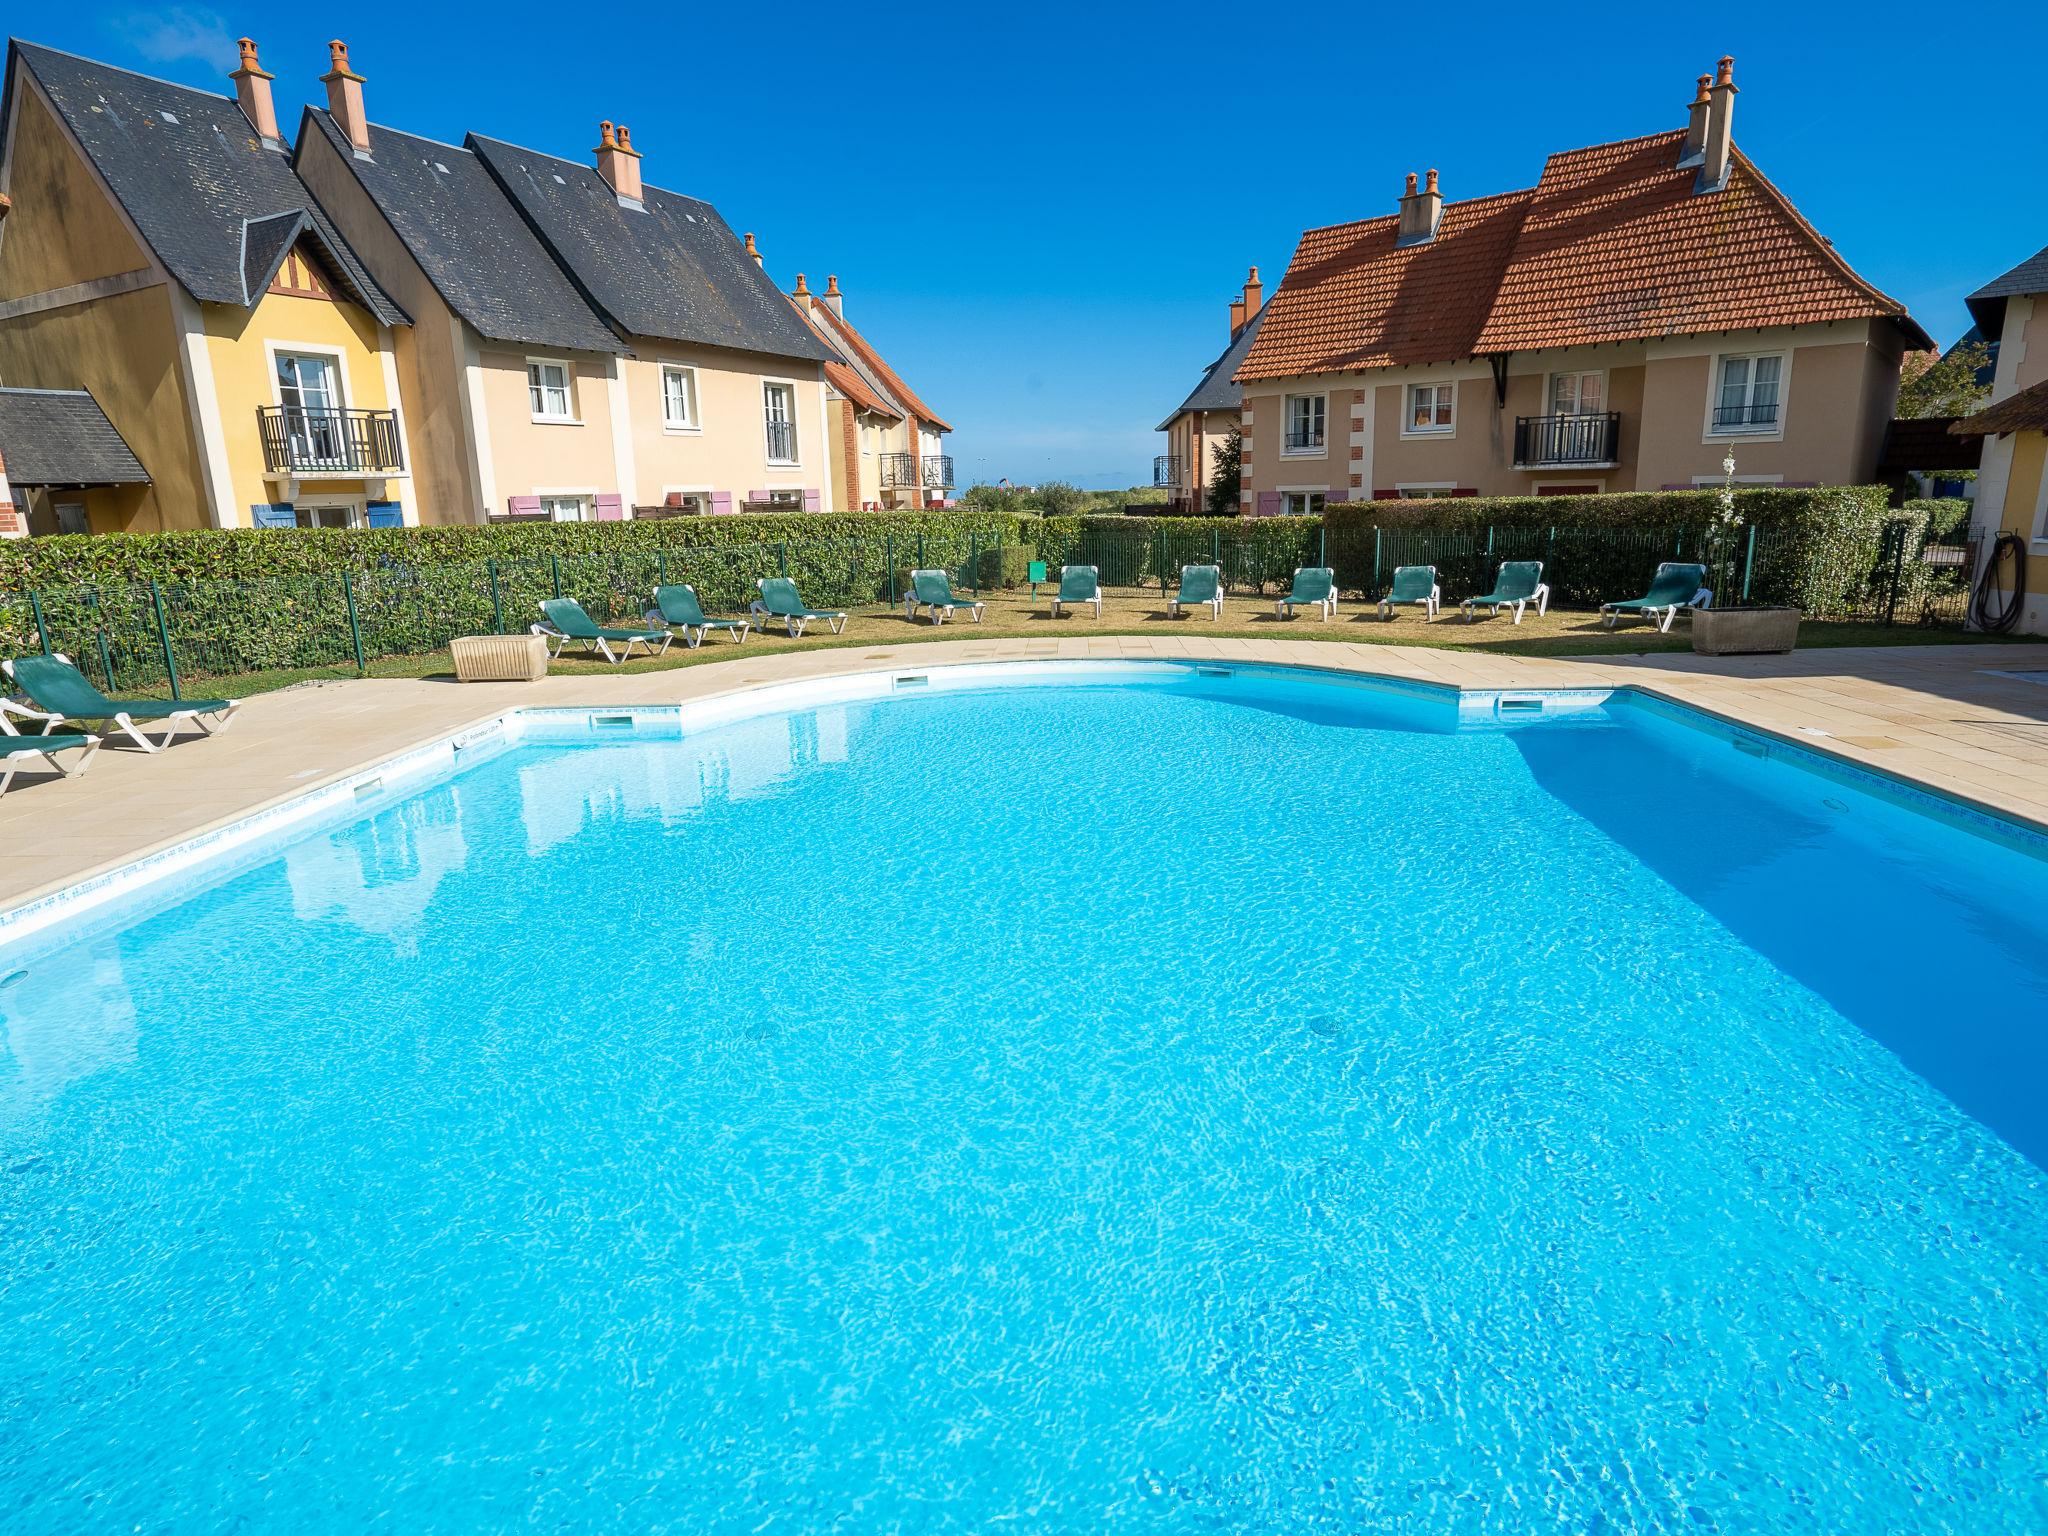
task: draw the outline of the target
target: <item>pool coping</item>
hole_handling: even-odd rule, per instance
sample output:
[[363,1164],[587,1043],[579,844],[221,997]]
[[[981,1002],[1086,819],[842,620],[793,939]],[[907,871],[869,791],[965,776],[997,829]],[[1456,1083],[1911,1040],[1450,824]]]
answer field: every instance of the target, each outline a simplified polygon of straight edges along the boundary
[[[1766,744],[1766,751],[1815,768],[1844,783],[2029,852],[2048,845],[2048,815],[2031,816],[1908,772],[1862,760],[1836,747],[1825,732],[1792,731],[1750,719],[1716,701],[1688,695],[1663,679],[1631,677],[1593,683],[1560,679],[1507,684],[1450,681],[1373,667],[1361,656],[1311,659],[1203,652],[1226,647],[1197,645],[1180,654],[994,655],[946,646],[944,654],[845,657],[833,652],[808,653],[831,662],[778,677],[739,676],[681,698],[652,701],[505,700],[399,747],[327,772],[0,902],[0,949],[11,949],[45,933],[70,913],[104,907],[126,894],[216,858],[289,825],[316,819],[385,787],[386,779],[410,780],[455,767],[460,755],[494,739],[506,739],[508,725],[524,716],[599,712],[713,716],[700,723],[707,728],[749,712],[731,710],[734,702],[758,696],[797,695],[821,687],[836,703],[858,698],[863,683],[929,674],[933,669],[1057,667],[1060,672],[1122,666],[1278,670],[1357,682],[1399,693],[1455,698],[1465,724],[1468,704],[1518,695],[1606,700],[1618,694],[1647,704],[1680,723]],[[806,706],[774,702],[763,713]]]

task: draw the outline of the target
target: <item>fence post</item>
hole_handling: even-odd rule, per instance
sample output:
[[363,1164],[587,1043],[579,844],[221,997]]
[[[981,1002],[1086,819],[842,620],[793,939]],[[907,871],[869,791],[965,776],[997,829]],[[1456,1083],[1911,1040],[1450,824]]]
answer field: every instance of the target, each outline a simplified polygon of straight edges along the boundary
[[778,541],[776,546],[778,562],[778,574],[786,578],[788,574],[787,559],[787,547],[785,541]]
[[893,552],[893,532],[886,532],[885,537],[885,564],[887,571],[887,585],[889,606],[893,609],[897,603],[896,570]]
[[1888,625],[1894,625],[1897,601],[1903,576],[1903,553],[1906,540],[1903,524],[1894,523],[1890,525],[1892,548],[1892,570],[1884,622]]
[[1156,532],[1158,543],[1158,557],[1157,562],[1162,597],[1168,593],[1167,572],[1167,559],[1165,531],[1162,525]]
[[920,570],[926,567],[925,535],[921,527],[916,536],[917,550],[917,566]]
[[366,673],[366,664],[358,616],[350,573],[345,568],[342,573],[342,581],[354,655],[359,674]]
[[559,554],[551,554],[550,558],[551,564],[553,591],[554,598],[559,599],[562,595]]
[[111,655],[101,611],[101,601],[99,589],[96,585],[90,589],[89,602],[94,618],[95,639],[108,689],[112,691],[117,685],[112,666]]
[[665,550],[657,550],[657,575],[658,585],[668,585],[665,558]]
[[172,699],[175,703],[181,699],[180,685],[159,582],[151,577],[149,584]]
[[1377,594],[1380,586],[1382,563],[1382,529],[1376,525],[1374,531],[1375,538],[1374,545],[1373,592]]
[[1325,523],[1319,526],[1319,536],[1318,565],[1322,568],[1328,568],[1327,551],[1327,525]]
[[1748,531],[1744,560],[1741,590],[1741,600],[1745,605],[1749,601],[1753,566],[1757,534],[1757,527],[1753,522]]
[[970,565],[974,591],[977,601],[979,597],[979,554],[978,531],[970,531]]
[[500,635],[505,633],[499,575],[497,562],[494,557],[487,560],[493,610],[494,633]]
[[1490,565],[1494,554],[1494,544],[1495,530],[1493,525],[1489,524],[1486,551],[1488,560]]
[[51,651],[44,615],[38,591],[32,589],[29,593],[33,617],[42,654],[49,655]]

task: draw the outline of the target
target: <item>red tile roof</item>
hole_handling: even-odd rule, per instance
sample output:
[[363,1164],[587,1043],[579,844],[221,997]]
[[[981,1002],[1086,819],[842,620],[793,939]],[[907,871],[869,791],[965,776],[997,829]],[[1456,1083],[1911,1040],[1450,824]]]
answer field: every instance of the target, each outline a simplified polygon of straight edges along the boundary
[[1242,380],[1407,363],[1441,363],[1486,354],[1823,321],[1892,318],[1905,328],[1910,345],[1930,345],[1902,306],[1858,277],[1777,189],[1738,150],[1723,190],[1696,195],[1694,170],[1677,168],[1683,132],[1673,132],[1552,155],[1533,190],[1445,205],[1437,240],[1397,251],[1393,216],[1305,233],[1257,344],[1236,377]]
[[879,380],[884,390],[914,416],[944,432],[953,430],[951,425],[935,414],[901,379],[862,336],[822,301],[814,307],[812,317],[841,350],[850,350],[852,358]]

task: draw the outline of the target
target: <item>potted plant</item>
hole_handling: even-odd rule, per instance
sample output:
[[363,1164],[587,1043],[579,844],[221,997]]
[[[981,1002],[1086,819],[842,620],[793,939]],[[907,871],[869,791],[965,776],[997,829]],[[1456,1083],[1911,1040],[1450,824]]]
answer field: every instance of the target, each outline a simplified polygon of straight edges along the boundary
[[[1690,625],[1692,648],[1697,655],[1722,655],[1790,653],[1796,646],[1801,610],[1787,606],[1712,606],[1692,611]],[[1723,460],[1724,483],[1719,493],[1718,534],[1732,540],[1739,526],[1734,491],[1736,462],[1732,450]]]

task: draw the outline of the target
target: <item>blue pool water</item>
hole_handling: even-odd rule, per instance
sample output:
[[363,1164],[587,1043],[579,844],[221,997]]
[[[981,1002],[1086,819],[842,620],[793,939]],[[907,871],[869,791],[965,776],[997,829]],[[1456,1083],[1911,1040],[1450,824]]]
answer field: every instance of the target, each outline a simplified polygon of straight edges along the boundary
[[604,738],[578,723],[56,943],[1,958],[0,1208],[0,1529],[976,1531],[2037,1531],[2048,1525],[2047,871],[2036,859],[1634,706],[1514,729],[1462,728],[1443,701],[1264,676],[1161,671],[1145,681],[916,694],[742,721],[685,738]]

